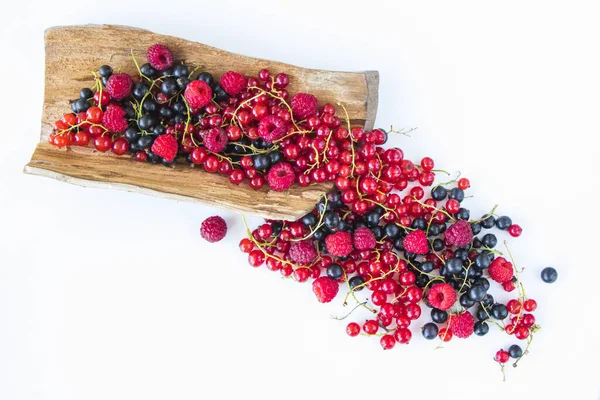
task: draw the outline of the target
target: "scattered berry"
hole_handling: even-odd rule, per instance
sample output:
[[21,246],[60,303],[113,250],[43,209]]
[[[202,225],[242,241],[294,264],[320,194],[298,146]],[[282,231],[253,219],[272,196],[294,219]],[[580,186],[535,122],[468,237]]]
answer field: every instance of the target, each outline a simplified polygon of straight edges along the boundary
[[542,280],[547,283],[553,283],[557,280],[558,276],[558,274],[555,268],[551,267],[547,267],[542,270],[541,275]]
[[161,157],[169,162],[172,162],[177,154],[178,146],[177,141],[174,136],[168,134],[164,134],[157,137],[154,141],[151,148],[152,152],[156,155]]
[[133,87],[133,79],[128,74],[124,73],[116,73],[111,75],[106,84],[106,89],[109,94],[113,99],[118,100],[122,100],[130,95]]
[[219,82],[221,86],[229,95],[234,96],[241,92],[246,85],[246,80],[243,75],[237,72],[233,71],[228,71],[222,75]]
[[467,221],[463,220],[459,220],[445,231],[445,239],[446,245],[461,247],[470,244],[473,238],[473,234],[471,226]]
[[371,230],[365,227],[361,227],[356,229],[354,233],[353,240],[354,248],[360,251],[365,250],[371,250],[375,248],[376,244],[376,240],[375,236]]
[[316,296],[318,301],[322,303],[329,303],[334,299],[337,294],[339,290],[339,286],[338,282],[328,277],[322,276],[313,281],[313,291]]
[[417,254],[427,254],[429,251],[428,243],[426,233],[419,229],[418,229],[409,233],[404,239],[404,248],[407,252]]
[[353,249],[352,240],[352,236],[349,232],[341,231],[333,234],[328,235],[325,241],[326,246],[328,253],[333,256],[340,257],[345,257],[349,255]]
[[187,84],[184,94],[184,97],[190,107],[195,108],[200,108],[206,106],[212,99],[213,93],[211,87],[205,82],[201,80],[196,80]]
[[170,49],[165,46],[161,44],[155,44],[148,48],[147,55],[148,61],[153,68],[159,71],[164,71],[171,67],[173,63],[173,55]]
[[292,244],[289,250],[289,255],[291,260],[296,264],[302,266],[307,266],[311,264],[315,259],[317,257],[317,253],[313,245],[310,241],[304,241],[296,242]]
[[459,338],[467,338],[473,334],[475,321],[474,317],[467,311],[463,312],[463,313],[450,317],[449,329],[452,331],[453,335]]
[[318,99],[314,96],[310,94],[304,93],[298,93],[292,97],[290,102],[293,113],[295,117],[301,120],[306,118],[317,113],[318,109]]
[[201,225],[200,232],[201,236],[207,241],[212,243],[217,242],[223,239],[227,232],[227,225],[225,221],[222,217],[218,216],[212,216],[203,221]]
[[502,283],[507,282],[511,280],[513,276],[513,265],[502,257],[498,257],[493,261],[489,267],[489,274],[492,279],[497,282]]
[[226,133],[224,129],[220,128],[210,128],[205,134],[203,139],[205,147],[210,151],[214,153],[218,153],[224,150],[228,142],[228,138]]
[[284,191],[290,188],[293,184],[295,180],[295,175],[294,171],[292,167],[289,163],[281,162],[273,166],[272,166],[267,175],[267,181],[271,189],[275,191]]
[[457,297],[456,293],[454,289],[451,285],[444,283],[439,283],[433,285],[430,289],[427,298],[430,305],[435,308],[441,310],[446,310],[452,307],[456,301]]
[[126,130],[128,126],[128,123],[126,117],[126,111],[117,105],[112,104],[107,106],[106,110],[104,111],[102,119],[102,125],[111,132],[122,132]]

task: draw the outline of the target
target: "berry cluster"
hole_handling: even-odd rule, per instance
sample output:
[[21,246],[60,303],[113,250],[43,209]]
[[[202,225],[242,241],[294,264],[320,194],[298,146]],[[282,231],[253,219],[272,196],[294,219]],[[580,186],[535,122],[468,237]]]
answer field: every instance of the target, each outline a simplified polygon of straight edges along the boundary
[[[114,70],[105,64],[94,74],[95,82],[93,89],[83,88],[78,99],[71,102],[72,113],[68,113],[55,123],[49,142],[59,147],[93,145],[98,152],[111,151],[117,155],[131,153],[136,161],[159,163],[170,166],[177,162],[201,166],[208,172],[218,172],[228,177],[231,183],[240,184],[246,179],[251,188],[260,189],[266,184],[274,191],[285,191],[295,183],[302,186],[333,179],[350,173],[349,161],[355,160],[355,143],[366,139],[369,144],[364,151],[372,151],[374,144],[382,144],[387,139],[384,131],[375,131],[368,134],[359,129],[351,131],[341,127],[342,123],[331,103],[319,107],[316,96],[300,92],[292,96],[286,91],[290,79],[284,72],[272,76],[269,70],[262,69],[256,77],[247,77],[235,71],[227,71],[217,80],[208,72],[199,72],[183,61],[176,61],[171,51],[163,45],[156,44],[147,49],[147,63],[138,67],[137,59],[133,58],[139,74],[135,77]],[[352,170],[367,166],[355,165]]]
[[[361,322],[350,322],[345,329],[349,336],[363,335],[378,336],[383,350],[411,341],[413,321],[420,317],[424,307],[430,308],[430,320],[421,327],[422,337],[447,342],[454,338],[467,338],[472,335],[483,336],[489,332],[491,324],[520,340],[529,340],[539,328],[532,313],[536,307],[535,300],[527,298],[508,248],[506,257],[498,248],[498,238],[492,230],[506,231],[512,237],[519,237],[523,231],[507,216],[497,216],[494,209],[479,218],[472,218],[470,210],[464,207],[465,192],[471,185],[466,177],[433,186],[436,172],[433,160],[425,156],[417,165],[406,158],[400,148],[383,149],[372,138],[379,130],[365,134],[358,128],[345,129],[341,127],[336,129],[329,143],[329,148],[345,146],[346,131],[362,139],[351,141],[354,157],[340,156],[334,191],[323,198],[312,212],[293,222],[267,220],[240,242],[240,249],[247,254],[250,265],[258,267],[264,264],[271,270],[302,283],[312,279],[312,288],[319,302],[331,302],[345,286],[344,306],[353,298],[356,306],[345,318],[358,308],[367,309],[373,316]],[[495,282],[502,291],[518,293],[516,297],[505,304],[494,299],[489,289]],[[356,294],[366,288],[370,293],[364,301],[359,300]]]
[[[517,344],[496,354],[496,360],[503,366],[511,356],[518,361],[527,352],[534,333],[539,329],[533,313],[538,304],[526,295],[510,252],[506,256],[497,248],[498,240],[493,228],[518,238],[523,230],[507,216],[497,216],[495,209],[476,219],[463,204],[470,180],[463,178],[434,185],[436,172],[433,159],[426,157],[416,163],[406,159],[401,148],[382,148],[388,134],[383,128],[367,132],[359,127],[351,127],[345,107],[343,119],[336,115],[338,111],[332,104],[320,105],[317,97],[306,93],[288,94],[289,77],[283,72],[273,76],[265,68],[252,78],[230,70],[217,80],[208,72],[199,72],[182,61],[176,61],[170,49],[158,43],[147,50],[147,62],[139,67],[136,78],[105,65],[96,72],[94,89],[82,88],[80,98],[71,102],[72,111],[56,122],[48,141],[57,146],[86,146],[91,142],[100,153],[110,150],[118,156],[130,152],[137,161],[159,163],[170,166],[175,162],[202,165],[206,171],[226,175],[234,185],[246,180],[256,190],[267,184],[271,190],[285,191],[295,184],[302,186],[329,181],[335,184],[334,190],[323,198],[312,212],[293,222],[268,220],[239,242],[252,267],[262,266],[303,283],[312,280],[312,289],[319,302],[331,302],[345,286],[344,306],[351,298],[357,304],[345,318],[358,308],[366,308],[372,317],[346,325],[347,334],[377,336],[385,350],[411,341],[411,324],[421,316],[424,307],[430,308],[430,320],[421,327],[423,338],[444,341],[488,334],[491,324],[519,340],[528,340],[524,351]],[[202,223],[201,236],[209,242],[220,241],[227,233],[226,221],[215,215]],[[517,293],[507,304],[494,299],[489,290],[494,283],[504,291]],[[555,282],[558,272],[549,267],[541,273],[545,282]],[[366,288],[369,295],[361,302],[358,294]]]

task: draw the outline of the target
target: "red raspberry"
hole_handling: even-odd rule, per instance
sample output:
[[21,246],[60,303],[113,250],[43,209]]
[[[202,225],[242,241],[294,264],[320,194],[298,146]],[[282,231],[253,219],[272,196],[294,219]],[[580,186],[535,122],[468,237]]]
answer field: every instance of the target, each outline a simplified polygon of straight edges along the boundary
[[147,53],[147,59],[151,66],[158,71],[162,71],[167,69],[171,67],[173,63],[173,55],[170,49],[164,45],[158,44],[154,44],[148,48]]
[[219,82],[221,86],[229,95],[234,96],[240,93],[246,85],[246,81],[244,76],[240,73],[233,71],[228,71],[222,75]]
[[318,99],[314,96],[310,94],[304,93],[298,93],[291,98],[290,102],[293,113],[295,117],[302,120],[306,118],[317,113],[318,109]]
[[274,115],[270,115],[261,119],[259,123],[258,129],[258,133],[261,138],[267,142],[271,143],[285,136],[286,132],[286,125],[284,121],[279,117]]
[[163,158],[169,162],[172,162],[177,154],[178,149],[178,145],[177,140],[173,135],[167,134],[162,134],[155,139],[151,148],[152,152],[157,155]]
[[311,264],[313,260],[317,257],[317,253],[313,245],[310,241],[303,241],[297,242],[290,246],[289,253],[290,259],[296,264],[302,266],[306,266]]
[[444,283],[434,284],[430,289],[427,299],[429,303],[432,307],[437,308],[441,310],[446,310],[453,306],[456,301],[457,296],[455,290],[451,285]]
[[452,245],[460,247],[470,244],[473,237],[473,233],[470,225],[467,221],[463,220],[459,220],[445,231],[445,240],[447,247]]
[[461,314],[455,315],[451,315],[449,323],[449,329],[455,337],[462,338],[467,338],[473,334],[474,328],[475,318],[468,312],[466,311]]
[[312,287],[315,294],[319,302],[323,303],[327,303],[332,301],[338,293],[339,289],[339,283],[336,281],[326,276],[321,276],[313,281]]
[[116,73],[111,75],[106,84],[106,89],[109,94],[112,98],[116,100],[120,100],[124,99],[130,95],[133,87],[133,79],[128,74],[124,73]]
[[218,153],[225,149],[228,142],[228,138],[226,133],[224,129],[218,128],[212,128],[205,133],[203,138],[205,147],[212,152]]
[[429,251],[428,243],[426,235],[424,231],[418,229],[412,232],[411,232],[405,237],[403,242],[405,250],[410,253],[419,254],[427,254]]
[[375,236],[371,230],[365,227],[361,227],[356,229],[354,233],[353,242],[355,248],[360,251],[374,249],[376,245],[376,241]]
[[211,87],[205,82],[201,80],[196,80],[189,83],[186,88],[184,93],[184,97],[187,102],[191,108],[199,108],[203,107],[208,104],[211,100],[213,95]]
[[225,236],[227,232],[227,225],[225,221],[222,217],[218,216],[211,216],[202,222],[200,230],[201,236],[203,238],[209,242],[213,243],[222,240]]
[[352,237],[350,233],[344,231],[340,231],[333,234],[328,235],[325,241],[326,247],[328,252],[333,256],[340,257],[344,257],[350,254],[353,249],[352,242]]
[[488,271],[491,278],[495,281],[500,283],[504,283],[510,281],[513,276],[513,265],[502,257],[498,257],[493,261],[489,267]]
[[128,126],[128,122],[125,116],[126,112],[119,106],[115,104],[109,104],[103,114],[102,119],[102,125],[111,132],[122,132],[126,130]]
[[293,184],[296,178],[294,171],[292,167],[289,163],[285,162],[281,162],[271,167],[267,175],[267,180],[269,187],[275,191],[284,191],[290,188]]

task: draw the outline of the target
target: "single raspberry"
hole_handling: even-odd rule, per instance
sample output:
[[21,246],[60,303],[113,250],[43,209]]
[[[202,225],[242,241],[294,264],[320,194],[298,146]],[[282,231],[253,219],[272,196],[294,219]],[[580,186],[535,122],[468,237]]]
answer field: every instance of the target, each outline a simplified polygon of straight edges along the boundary
[[286,123],[279,117],[274,115],[270,115],[261,119],[259,123],[258,129],[258,133],[261,138],[267,142],[271,143],[285,136],[286,132]]
[[218,128],[212,128],[205,132],[203,139],[205,147],[212,152],[218,153],[225,149],[228,142],[228,138],[226,133],[224,129]]
[[292,97],[290,102],[293,113],[294,116],[299,119],[304,119],[308,117],[317,113],[318,109],[318,99],[314,96],[310,94],[304,93],[298,93]]
[[424,231],[418,229],[411,232],[405,237],[403,242],[405,250],[410,253],[417,254],[427,254],[429,251],[428,243],[426,235]]
[[148,48],[147,53],[147,59],[151,66],[158,71],[162,71],[167,69],[171,67],[173,63],[173,54],[169,48],[161,44],[154,44]]
[[352,235],[348,232],[340,231],[333,234],[328,235],[325,241],[326,247],[328,252],[333,256],[340,257],[344,257],[350,254],[353,249],[352,240]]
[[313,245],[310,241],[303,241],[297,242],[290,246],[289,253],[290,259],[296,264],[302,266],[306,266],[311,264],[313,260],[317,257],[317,253]]
[[102,119],[102,125],[111,132],[122,132],[126,130],[128,126],[128,122],[125,116],[127,112],[119,106],[115,104],[109,104],[103,114]]
[[168,162],[172,162],[177,154],[178,149],[178,145],[177,140],[173,135],[167,134],[162,134],[155,139],[151,148],[152,152],[157,155],[163,158]]
[[244,76],[240,73],[233,71],[228,71],[222,75],[219,82],[221,86],[229,95],[234,96],[240,93],[246,85],[246,80]]
[[462,338],[467,338],[473,334],[474,330],[475,318],[468,312],[466,311],[457,315],[451,315],[449,323],[449,329],[455,337]]
[[473,238],[473,233],[470,225],[467,221],[463,220],[459,220],[445,231],[445,240],[447,247],[452,245],[461,247],[470,244]]
[[191,82],[187,85],[184,93],[184,97],[187,102],[191,108],[199,108],[203,107],[208,104],[211,100],[213,95],[211,87],[205,82],[201,80],[196,80]]
[[433,285],[430,289],[427,299],[430,305],[435,308],[442,310],[446,310],[453,306],[456,301],[457,296],[455,290],[451,285],[444,283],[439,283]]
[[270,188],[275,191],[284,191],[290,188],[294,183],[296,178],[295,173],[292,167],[289,163],[285,162],[281,162],[271,167],[267,175],[267,181]]
[[313,281],[312,287],[315,294],[319,302],[323,303],[327,303],[332,301],[338,293],[339,289],[339,283],[336,281],[326,276],[321,276]]
[[200,230],[201,237],[207,241],[212,243],[217,242],[221,240],[226,236],[227,230],[227,225],[225,221],[222,217],[218,216],[211,216],[202,222]]
[[120,100],[124,99],[130,95],[133,87],[133,79],[128,74],[124,73],[116,73],[111,75],[106,84],[106,89],[109,94],[112,98],[116,100]]
[[500,283],[504,283],[510,281],[513,276],[513,265],[502,257],[498,257],[490,264],[488,272],[491,278],[495,281]]
[[374,249],[376,245],[376,239],[374,233],[369,229],[365,227],[360,227],[354,231],[353,242],[355,248],[360,251]]

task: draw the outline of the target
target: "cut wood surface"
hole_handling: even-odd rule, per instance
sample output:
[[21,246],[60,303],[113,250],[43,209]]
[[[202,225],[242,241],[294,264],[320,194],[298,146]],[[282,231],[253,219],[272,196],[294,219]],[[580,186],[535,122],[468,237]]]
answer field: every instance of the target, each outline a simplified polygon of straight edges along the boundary
[[131,56],[132,50],[139,63],[145,62],[146,48],[155,43],[161,43],[171,48],[176,57],[212,73],[217,77],[231,69],[255,77],[260,69],[267,68],[273,73],[286,72],[290,78],[289,93],[308,92],[318,97],[321,103],[344,104],[352,123],[372,130],[377,108],[378,88],[378,75],[377,71],[359,72],[337,72],[308,69],[277,62],[253,58],[231,53],[198,43],[128,27],[103,25],[99,26],[78,26],[49,28],[45,36],[46,57],[45,93],[40,141],[25,172],[49,177],[85,186],[121,189],[183,200],[196,201],[267,218],[294,220],[310,211],[321,196],[332,188],[331,184],[312,185],[308,187],[293,186],[288,192],[275,192],[265,188],[259,191],[252,190],[245,182],[238,186],[231,184],[226,177],[183,165],[172,168],[135,162],[129,157],[98,153],[92,148],[59,149],[47,143],[47,136],[51,132],[53,122],[70,110],[69,101],[77,98],[80,88],[92,86],[92,72],[105,63],[134,75],[138,74]]

